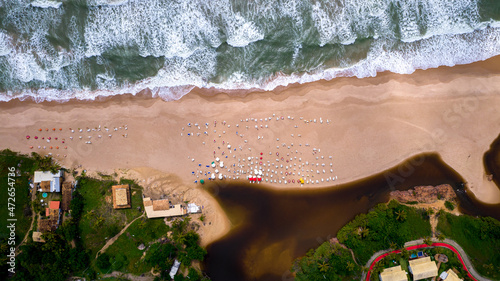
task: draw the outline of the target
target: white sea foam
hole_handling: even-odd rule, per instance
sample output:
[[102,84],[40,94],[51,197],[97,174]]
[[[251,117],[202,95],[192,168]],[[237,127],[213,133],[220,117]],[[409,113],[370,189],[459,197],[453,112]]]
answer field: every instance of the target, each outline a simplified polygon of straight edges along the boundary
[[[47,100],[94,99],[98,96],[110,96],[128,93],[135,94],[148,87],[155,96],[168,100],[179,99],[194,87],[225,89],[250,89],[255,88],[269,90],[292,83],[301,83],[346,76],[369,77],[383,71],[407,74],[416,70],[448,65],[464,64],[482,60],[500,54],[500,23],[495,21],[480,22],[477,0],[442,1],[424,0],[419,2],[398,0],[365,0],[316,1],[312,4],[302,0],[271,1],[259,0],[248,2],[245,7],[236,9],[229,0],[206,1],[126,0],[96,0],[91,2],[82,35],[76,17],[71,18],[66,33],[71,45],[69,50],[53,47],[46,36],[49,29],[60,25],[65,5],[47,9],[32,9],[34,14],[28,17],[22,10],[8,10],[6,19],[19,35],[15,41],[4,31],[0,30],[0,68],[8,73],[7,80],[22,83],[36,82],[42,85],[37,89],[10,90],[0,94],[0,100],[32,96],[38,101]],[[271,77],[255,78],[245,71],[259,63],[258,59],[238,61],[234,58],[236,67],[229,77],[212,82],[212,77],[218,77],[218,48],[224,41],[250,58],[255,58],[260,51],[255,43],[275,31],[272,26],[286,19],[292,19],[295,37],[290,44],[295,47],[291,52],[291,66],[302,65],[304,59],[302,46],[336,44],[350,45],[360,38],[373,38],[366,58],[353,65],[349,59],[338,68],[313,67],[314,71],[297,73],[289,75],[276,74]],[[85,64],[91,59],[102,65],[107,64],[102,54],[124,47],[137,48],[142,57],[152,56],[165,58],[165,63],[155,76],[146,78],[134,84],[120,83],[111,68],[100,74],[92,73]],[[79,81],[83,77],[94,79],[98,90],[90,90]],[[315,26],[303,26],[304,16],[309,16]],[[394,16],[399,18],[397,31],[401,34],[394,33]],[[319,33],[318,42],[310,43],[311,34],[317,37],[315,32]],[[36,3],[60,3],[55,1],[40,0]],[[390,10],[391,4],[399,7],[396,12]]]
[[9,54],[12,50],[12,45],[11,40],[12,40],[10,36],[0,30],[0,56],[5,56]]
[[36,0],[34,1],[30,2],[31,6],[41,8],[55,8],[55,9],[59,8],[62,4],[62,2],[47,0]]

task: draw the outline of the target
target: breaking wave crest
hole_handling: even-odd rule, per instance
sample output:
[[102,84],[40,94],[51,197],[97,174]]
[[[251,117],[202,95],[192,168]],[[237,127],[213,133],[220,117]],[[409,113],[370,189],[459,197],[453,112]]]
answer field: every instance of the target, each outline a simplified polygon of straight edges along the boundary
[[500,4],[492,0],[423,1],[375,0],[309,1],[305,0],[257,1],[218,0],[214,1],[120,0],[19,0],[0,3],[0,101],[31,98],[37,101],[78,99],[91,100],[99,96],[110,96],[128,93],[135,94],[147,88],[166,101],[179,99],[195,87],[225,89],[259,89],[270,90],[293,83],[305,83],[324,79],[329,80],[339,77],[372,77],[383,71],[406,74],[422,69],[465,64],[487,59],[500,54]]

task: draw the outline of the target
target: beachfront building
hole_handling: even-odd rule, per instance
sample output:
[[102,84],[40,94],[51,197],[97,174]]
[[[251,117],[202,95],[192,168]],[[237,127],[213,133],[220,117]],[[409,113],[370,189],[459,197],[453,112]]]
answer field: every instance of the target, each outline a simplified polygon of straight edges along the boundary
[[130,191],[130,189],[129,185],[114,185],[113,187],[112,185],[113,204],[113,208],[116,209],[120,209],[131,208]]
[[201,209],[200,206],[197,205],[193,203],[188,203],[187,206],[187,212],[191,214],[201,213]]
[[443,271],[439,277],[443,280],[448,281],[463,281],[463,279],[459,278],[457,274],[451,269],[449,269],[449,270],[445,272]]
[[413,279],[414,281],[435,277],[438,275],[438,269],[435,261],[431,261],[430,257],[423,257],[425,258],[421,258],[409,261],[409,270],[412,275],[413,275]]
[[67,211],[70,209],[70,205],[72,198],[73,184],[70,182],[64,182],[62,185],[62,195],[61,208],[63,211]]
[[403,270],[399,264],[398,266],[396,266],[384,269],[379,275],[379,279],[382,281],[406,281],[408,280],[406,271]]
[[61,186],[61,182],[62,172],[61,170],[56,173],[52,173],[48,171],[35,171],[34,176],[34,183],[40,185],[40,187],[39,191],[44,192],[60,192]]
[[171,204],[169,200],[167,199],[153,200],[149,197],[145,197],[143,200],[145,210],[148,218],[172,217],[187,215],[187,211],[185,207],[181,204]]

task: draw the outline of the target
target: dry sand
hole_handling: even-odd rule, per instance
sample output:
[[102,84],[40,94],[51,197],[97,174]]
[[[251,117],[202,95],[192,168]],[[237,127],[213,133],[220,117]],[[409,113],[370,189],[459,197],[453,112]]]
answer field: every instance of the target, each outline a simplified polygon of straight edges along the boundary
[[[224,174],[231,177],[256,166],[264,172],[264,180],[283,180],[272,186],[279,188],[300,187],[297,183],[284,184],[284,180],[296,180],[302,177],[307,181],[320,182],[305,184],[302,188],[329,186],[347,182],[373,174],[392,166],[415,154],[432,151],[438,152],[446,162],[466,179],[468,186],[478,199],[487,203],[500,203],[500,190],[486,178],[482,160],[483,154],[500,132],[500,57],[469,65],[418,71],[411,75],[384,73],[372,79],[343,78],[287,87],[270,92],[236,93],[218,93],[208,90],[196,90],[176,102],[166,102],[145,96],[133,97],[126,95],[97,102],[36,103],[29,101],[14,101],[0,104],[0,147],[28,153],[34,150],[44,155],[50,153],[66,167],[73,168],[82,165],[89,170],[111,173],[116,169],[135,169],[136,177],[150,183],[145,192],[154,192],[155,188],[173,184],[167,180],[155,185],[154,179],[160,177],[174,177],[178,191],[193,200],[197,199],[214,213],[221,213],[211,218],[215,227],[205,233],[204,244],[219,237],[229,228],[229,223],[213,199],[196,187],[195,180],[206,178],[205,173],[214,169],[204,167],[218,156],[225,162]],[[252,156],[251,163],[241,161]],[[322,150],[314,155],[313,148]],[[274,177],[270,177],[271,170],[275,172]],[[231,154],[226,146],[229,141]],[[201,129],[193,127],[197,122]],[[249,173],[238,175],[245,178]],[[287,172],[296,173],[286,177]],[[326,182],[334,177],[338,180]]]

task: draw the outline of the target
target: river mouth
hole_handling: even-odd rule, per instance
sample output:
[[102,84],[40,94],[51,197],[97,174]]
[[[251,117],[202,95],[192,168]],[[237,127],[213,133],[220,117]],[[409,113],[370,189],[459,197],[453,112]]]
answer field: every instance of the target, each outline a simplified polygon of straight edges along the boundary
[[212,280],[294,280],[289,270],[294,259],[305,254],[309,250],[336,236],[337,231],[358,214],[366,212],[376,204],[388,201],[390,190],[406,190],[415,186],[449,184],[453,187],[459,198],[461,212],[473,215],[488,215],[499,218],[500,205],[490,205],[482,204],[464,190],[464,179],[434,153],[418,154],[390,169],[354,182],[323,189],[312,189],[302,188],[281,190],[254,184],[233,184],[215,182],[205,188],[213,195],[225,211],[233,225],[233,229],[225,237],[209,245],[205,266]]

